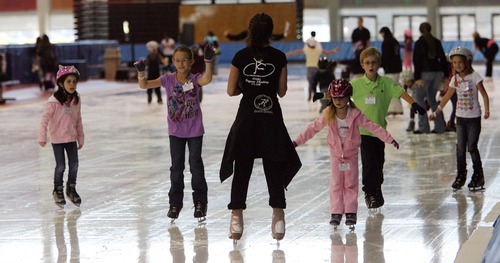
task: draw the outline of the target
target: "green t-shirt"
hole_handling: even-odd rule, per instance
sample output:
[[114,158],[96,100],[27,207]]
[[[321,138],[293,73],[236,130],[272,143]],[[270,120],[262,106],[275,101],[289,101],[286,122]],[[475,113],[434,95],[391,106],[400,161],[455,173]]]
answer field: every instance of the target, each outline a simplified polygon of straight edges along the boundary
[[[352,99],[358,109],[372,121],[385,129],[387,126],[386,115],[392,98],[400,98],[404,91],[402,87],[390,78],[383,76],[378,76],[376,81],[371,81],[365,76],[355,79],[350,82],[353,87],[353,92]],[[364,135],[374,136],[371,133],[360,127],[360,133]]]

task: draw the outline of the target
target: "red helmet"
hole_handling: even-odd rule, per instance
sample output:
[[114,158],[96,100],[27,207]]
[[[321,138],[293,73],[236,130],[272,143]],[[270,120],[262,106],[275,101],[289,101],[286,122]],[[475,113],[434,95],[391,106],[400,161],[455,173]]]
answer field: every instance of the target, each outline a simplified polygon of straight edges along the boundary
[[59,65],[59,69],[57,72],[56,77],[56,81],[59,81],[60,78],[66,75],[70,74],[74,74],[76,77],[78,79],[80,75],[79,71],[73,66],[65,66]]
[[332,98],[339,98],[352,95],[352,90],[353,90],[352,86],[347,79],[336,79],[331,82],[328,88],[328,96]]

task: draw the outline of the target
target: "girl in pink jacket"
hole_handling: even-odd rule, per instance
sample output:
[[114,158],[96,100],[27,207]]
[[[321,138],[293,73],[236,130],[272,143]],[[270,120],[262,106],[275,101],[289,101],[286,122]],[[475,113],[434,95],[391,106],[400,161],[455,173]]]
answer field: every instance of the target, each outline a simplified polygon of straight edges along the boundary
[[358,154],[361,138],[358,127],[362,127],[371,132],[383,141],[392,144],[399,150],[399,145],[387,131],[370,120],[356,108],[350,97],[352,94],[352,87],[348,80],[344,79],[339,79],[331,82],[328,89],[328,95],[331,99],[332,103],[324,110],[322,115],[310,124],[294,141],[294,146],[302,145],[314,136],[325,127],[328,127],[327,142],[330,148],[331,169],[330,186],[330,207],[331,215],[330,224],[336,228],[340,223],[343,214],[347,215],[345,224],[353,230],[357,220],[356,214],[358,206]]
[[80,108],[81,104],[79,96],[76,89],[80,73],[74,66],[60,66],[56,76],[58,90],[49,99],[43,112],[40,124],[38,142],[40,146],[45,147],[47,140],[47,130],[48,130],[56,162],[54,177],[54,186],[53,195],[56,205],[63,207],[66,203],[63,191],[63,176],[65,169],[65,151],[68,157],[68,162],[69,170],[66,191],[66,195],[76,206],[80,206],[81,200],[75,188],[79,163],[78,156],[78,151],[84,146],[84,135]]

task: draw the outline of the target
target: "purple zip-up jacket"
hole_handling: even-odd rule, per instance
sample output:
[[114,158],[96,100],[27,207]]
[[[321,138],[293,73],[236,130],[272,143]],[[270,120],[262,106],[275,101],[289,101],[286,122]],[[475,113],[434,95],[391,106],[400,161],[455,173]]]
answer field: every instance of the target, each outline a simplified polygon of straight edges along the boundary
[[336,124],[332,125],[327,125],[324,115],[322,115],[312,122],[308,126],[295,140],[298,146],[303,144],[313,137],[326,126],[328,126],[327,142],[331,148],[335,149],[333,158],[341,158],[353,156],[358,154],[361,141],[361,136],[358,127],[362,127],[372,133],[383,141],[390,144],[395,139],[386,130],[371,121],[357,109],[349,109],[347,116],[348,130],[343,146],[340,138]]
[[69,106],[63,105],[52,95],[48,100],[43,113],[42,116],[39,129],[39,135],[38,142],[47,142],[47,129],[49,132],[51,143],[57,144],[60,143],[65,143],[77,141],[79,146],[84,144],[84,135],[81,114],[80,107],[81,109],[81,98],[78,104],[75,104],[73,99]]

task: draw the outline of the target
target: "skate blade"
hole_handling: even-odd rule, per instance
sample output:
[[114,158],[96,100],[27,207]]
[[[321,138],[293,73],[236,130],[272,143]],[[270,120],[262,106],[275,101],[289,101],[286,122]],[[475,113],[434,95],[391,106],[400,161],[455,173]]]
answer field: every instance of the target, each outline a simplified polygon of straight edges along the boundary
[[57,207],[58,206],[60,208],[64,208],[65,204],[63,204],[55,203]]
[[202,223],[206,221],[206,217],[202,217],[198,218],[198,223]]
[[355,229],[355,225],[348,225],[348,227],[350,231],[354,231]]
[[486,187],[485,189],[482,185],[481,187],[469,187],[469,191],[474,192],[481,192],[486,190]]

